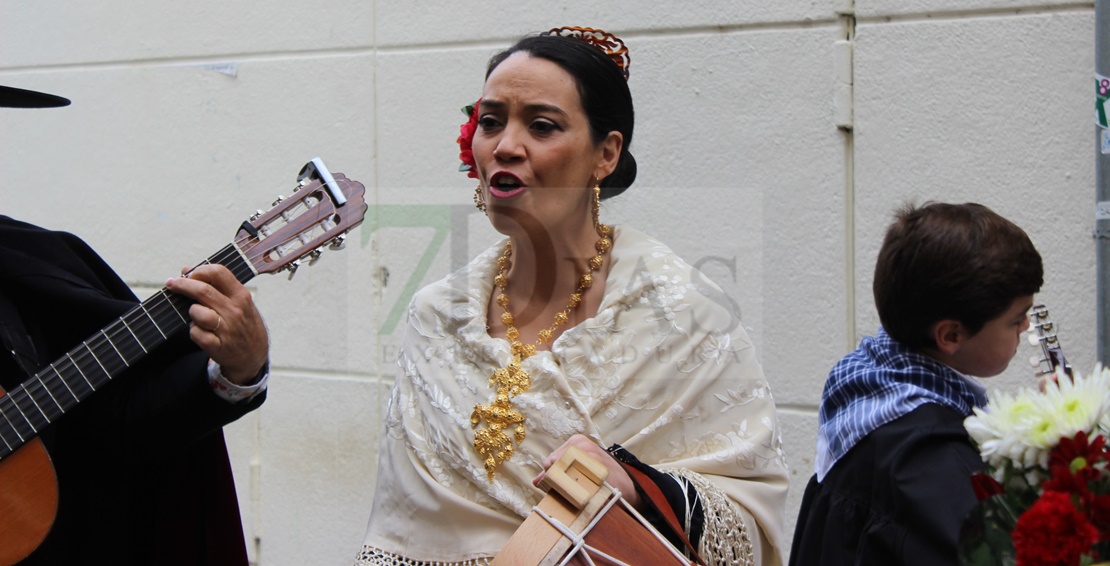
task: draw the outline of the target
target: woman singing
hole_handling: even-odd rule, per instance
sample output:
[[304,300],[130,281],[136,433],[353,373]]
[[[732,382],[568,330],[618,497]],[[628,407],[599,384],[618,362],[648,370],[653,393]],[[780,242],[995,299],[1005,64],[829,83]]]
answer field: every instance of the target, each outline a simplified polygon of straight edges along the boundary
[[[450,276],[421,290],[411,304],[380,452],[378,483],[359,565],[486,564],[499,551],[544,494],[533,485],[571,443],[583,449],[610,467],[609,482],[654,523],[660,504],[673,510],[690,541],[707,564],[780,564],[787,479],[772,396],[737,312],[721,290],[662,244],[627,226],[608,227],[598,219],[600,201],[622,193],[633,183],[637,168],[629,149],[633,133],[633,105],[627,82],[627,50],[618,38],[593,29],[565,28],[526,38],[490,59],[482,95],[460,140],[471,176],[479,179],[474,201],[505,239]],[[654,507],[620,462],[644,474],[666,497]]]

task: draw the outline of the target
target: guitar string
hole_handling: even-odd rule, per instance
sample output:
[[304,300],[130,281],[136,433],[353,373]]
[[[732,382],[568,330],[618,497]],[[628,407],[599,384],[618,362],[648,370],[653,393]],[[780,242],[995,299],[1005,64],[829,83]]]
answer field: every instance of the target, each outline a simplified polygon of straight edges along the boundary
[[[41,425],[52,423],[48,410],[55,418],[59,418],[67,410],[51,391],[51,387],[57,388],[58,381],[64,384],[74,403],[64,402],[71,408],[95,391],[95,386],[83,372],[82,367],[87,366],[91,356],[98,365],[102,375],[93,375],[93,380],[99,385],[107,384],[113,377],[111,371],[101,363],[100,359],[93,350],[93,346],[103,346],[98,338],[91,338],[92,345],[88,339],[70,350],[64,357],[68,359],[73,369],[78,371],[91,390],[79,398],[71,389],[69,384],[62,377],[57,364],[50,364],[50,370],[42,370],[25,383],[21,384],[14,390],[5,395],[0,396],[0,413],[6,418],[6,422],[21,439],[26,440],[20,432],[19,419],[11,412],[12,408],[18,412],[31,429],[30,437],[37,433],[37,429],[31,421],[32,419]],[[180,302],[180,295],[167,294],[164,286],[161,291],[140,304],[137,308],[126,313],[100,331],[104,339],[110,346],[121,362],[126,366],[142,357],[137,354],[134,359],[129,362],[118,349],[118,346],[113,343],[106,332],[118,333],[120,329],[112,330],[112,327],[122,325],[126,327],[145,354],[146,350],[145,345],[157,346],[170,338],[163,333],[158,323],[154,318],[154,314],[161,316],[165,315],[166,305],[180,318],[182,328],[190,323],[173,303],[174,296]],[[300,232],[279,244],[283,245],[293,241],[294,237],[298,237],[305,232],[313,229],[322,224],[326,218],[330,218],[331,210],[326,217],[320,213],[322,199],[312,206],[305,204],[306,196],[311,196],[315,190],[321,188],[318,183],[315,188],[311,188],[289,208],[300,216],[301,212],[296,210],[305,205],[306,212],[316,210],[316,219],[310,224],[310,228]],[[235,246],[228,245],[222,250],[200,264],[216,262],[222,264],[242,252],[242,244],[250,239],[244,236],[233,241]],[[250,274],[250,270],[242,271],[243,267],[247,267],[259,260],[267,252],[253,254],[243,253],[248,261],[235,270],[240,272],[235,274],[237,280],[248,281],[254,276]],[[151,324],[142,324],[140,331],[141,336],[134,333],[127,321],[127,316],[132,314],[137,315],[140,310],[150,317]],[[34,411],[38,411],[47,423],[42,423],[29,406],[25,412],[17,401],[20,396],[26,396],[34,407]],[[46,397],[42,397],[42,405],[35,399],[32,387],[37,385],[46,392],[53,404],[54,409],[46,401]],[[307,245],[302,241],[300,247],[304,251],[294,256],[295,260],[312,250],[306,250]],[[4,444],[11,447],[7,439],[0,435]],[[122,369],[116,364],[112,364],[116,373]],[[169,328],[172,337],[178,331]],[[344,184],[344,189],[351,183],[341,180]],[[102,353],[110,353],[106,348],[102,348]],[[240,275],[250,275],[244,280]],[[170,324],[177,325],[174,321],[170,319]],[[10,438],[12,442],[16,442],[15,438]],[[272,235],[262,241],[271,239]],[[142,341],[143,336],[148,340]],[[287,223],[287,216],[283,216]],[[324,244],[326,239],[319,243]],[[326,233],[331,229],[325,229]],[[223,253],[224,257],[218,257]],[[78,352],[74,357],[74,351]],[[154,335],[156,331],[159,335]]]
[[[188,300],[178,295],[171,294],[164,288],[159,292],[153,295],[104,328],[103,332],[124,337],[131,334],[141,350],[156,346],[167,338],[165,332],[175,333],[177,327],[184,326],[189,320],[187,312],[182,312],[174,302],[182,303]],[[104,378],[111,379],[109,370],[101,364],[106,362],[118,370],[119,363],[112,363],[112,357],[102,360],[97,357],[94,348],[105,341],[105,337],[95,337],[71,349],[62,359],[61,367],[56,363],[53,370],[45,369],[36,374],[40,379],[28,381],[32,385],[38,380],[49,391],[53,391],[59,380],[57,373],[77,371],[91,381],[91,386],[96,387],[106,382]],[[226,247],[212,258],[218,263],[234,258],[235,254]],[[118,349],[112,351],[112,355],[122,361],[124,366],[137,360],[138,355],[126,360]],[[107,337],[106,342],[117,349],[117,344]],[[243,275],[243,269],[239,267],[236,277]],[[105,354],[110,349],[102,349]]]
[[[50,423],[64,415],[67,408],[62,406],[63,402],[71,408],[95,391],[95,386],[102,386],[114,378],[113,374],[96,355],[93,347],[102,345],[101,338],[93,338],[70,350],[66,355],[72,368],[82,375],[90,389],[79,398],[62,376],[57,364],[51,364],[51,370],[42,370],[32,378],[0,398],[0,410],[19,437],[19,417],[13,422],[10,411],[13,407],[34,432],[36,428],[33,421],[40,421],[40,426]],[[166,316],[168,310],[172,310],[180,319],[181,329],[191,321],[187,312],[183,314],[173,303],[173,298],[180,298],[180,295],[167,294],[167,289],[163,289],[101,330],[103,341],[107,342],[111,349],[102,348],[102,353],[113,354],[124,364],[125,368],[119,368],[117,364],[111,364],[117,374],[146,354],[146,345],[156,347],[168,339],[155,319],[156,314],[159,318]],[[255,265],[258,260],[269,252],[269,250],[258,253],[241,253],[243,244],[250,240],[249,235],[233,240],[235,247],[229,245],[199,265],[209,264],[214,262],[223,265],[239,255],[245,257],[246,261],[233,271],[236,278],[242,281],[249,280],[253,275],[244,280],[242,276],[251,274],[250,265]],[[106,334],[110,330],[113,334],[121,332],[120,328],[112,329],[123,324],[144,352],[131,360],[125,359],[118,347]],[[282,246],[292,241],[303,233],[314,229],[330,217],[330,213],[326,216],[319,214],[319,203],[311,207],[304,203],[305,198],[313,194],[309,191],[289,208],[291,212],[297,212],[296,216],[315,210],[317,211],[317,219],[310,223],[308,228],[281,242],[277,245]],[[144,310],[150,318],[150,324],[143,324],[138,336],[127,323],[126,317]],[[57,387],[59,382],[65,386],[72,402],[60,401],[58,397],[66,398]],[[34,392],[31,388],[37,386],[47,394],[40,403],[35,398]],[[17,399],[24,395],[30,400],[33,407],[24,408],[19,406]],[[94,375],[91,381],[82,369],[100,368],[100,376]],[[303,252],[297,254],[294,259],[301,257],[316,247],[309,248],[302,240],[300,248]],[[179,323],[167,316],[171,325],[175,326]],[[329,236],[321,241],[320,246],[333,237]],[[94,366],[89,365],[90,357],[98,365]],[[40,419],[33,413],[37,412],[44,418]],[[169,329],[172,337],[177,330]],[[307,209],[303,212],[297,210],[303,206]],[[261,241],[265,241],[275,236],[269,236]],[[75,357],[74,350],[78,351]]]
[[[0,398],[0,410],[7,420],[0,425],[8,424],[23,442],[37,434],[37,430],[59,418],[79,402],[115,377],[94,353],[93,346],[100,345],[101,338],[92,338],[73,348],[61,358]],[[156,347],[187,325],[188,313],[183,313],[172,303],[173,299],[184,299],[181,295],[171,294],[164,288],[105,327],[102,331],[125,336],[122,331],[126,328],[143,353],[127,361],[117,348],[113,353],[125,366],[142,358],[149,348]],[[229,244],[200,265],[214,262],[223,265],[240,254]],[[249,266],[242,262],[231,270],[237,278],[250,274]],[[61,372],[72,373],[74,369],[83,379],[66,381]],[[127,322],[129,314],[139,328],[138,333]],[[25,408],[16,402],[24,397],[30,401]],[[4,444],[10,446],[15,439],[4,437]],[[111,363],[117,375],[123,368]],[[116,344],[104,336],[111,347],[116,349]],[[247,239],[243,238],[236,241],[239,245]],[[149,321],[142,320],[146,315],[150,316]],[[63,395],[60,383],[66,388]],[[80,382],[88,382],[81,388]],[[41,399],[36,399],[37,390]]]
[[[67,388],[74,403],[65,402],[70,408],[82,399],[77,399],[69,385],[61,375],[57,365],[53,365],[51,371],[41,371],[40,374],[46,373],[45,377],[36,374],[36,379],[28,380],[27,384],[23,384],[17,389],[23,389],[26,396],[44,418],[48,424],[65,413],[66,408],[59,402],[57,396],[53,395],[51,388],[57,389],[57,382],[61,381]],[[146,330],[142,337],[135,335],[131,328],[127,325],[125,318],[128,314],[137,314],[138,310],[143,310],[145,314],[152,317],[151,322],[155,330],[162,336],[162,340],[168,339],[152,316],[156,314],[160,317],[164,316],[167,309],[166,305],[175,312],[176,316],[180,317],[182,324],[187,326],[186,315],[182,315],[179,309],[174,304],[172,299],[179,296],[167,294],[165,288],[162,291],[141,304],[141,309],[134,309],[104,329],[108,330],[122,322],[131,333],[141,348],[145,350],[145,343],[141,338],[146,338],[152,345],[156,345],[160,342],[153,332]],[[113,379],[112,372],[102,365],[101,361],[92,346],[102,346],[99,339],[93,339],[91,346],[87,340],[66,354],[72,369],[76,369],[78,373],[82,375],[88,386],[94,391],[95,387],[81,368],[96,369],[88,363],[90,356],[101,369],[102,375],[98,376],[94,373],[94,378],[98,385],[102,385]],[[310,207],[304,201],[313,194],[314,187],[308,191],[289,208],[297,216],[303,213],[298,210],[302,206],[306,208],[305,212],[316,210],[317,214],[315,220],[309,224],[309,228],[279,243],[279,246],[283,246],[291,242],[305,232],[319,226],[330,216],[330,210],[327,218],[321,214],[319,203],[323,203],[323,199],[319,200],[316,204]],[[0,399],[0,413],[5,409],[4,404],[9,409],[14,408],[20,413],[34,430],[34,424],[30,422],[31,418],[40,421],[29,408],[25,410],[19,406],[17,400],[20,396],[16,390],[7,395],[8,399]],[[117,357],[127,366],[127,361],[114,343],[105,333],[104,337],[112,351],[101,347],[103,354],[111,354],[113,350]],[[216,263],[223,263],[236,255],[236,249],[228,246],[224,258],[217,258],[220,252],[203,263],[211,263],[211,259],[216,259]],[[34,390],[30,388],[34,386],[37,380],[40,389],[44,390],[51,401],[52,405],[46,402],[46,397],[42,398],[43,403],[38,403],[34,396]],[[267,252],[248,254],[242,254],[253,264]],[[246,237],[235,240],[236,245],[242,252],[242,244],[250,239]],[[293,257],[296,259],[306,254],[310,250],[306,250]],[[316,237],[321,240],[318,245],[325,243],[331,236],[322,239],[318,236]],[[304,249],[310,247],[302,240],[300,248]],[[237,273],[236,277],[242,279],[241,275],[246,275],[250,272]],[[118,364],[114,364],[115,372],[121,371]],[[343,179],[345,189],[349,184]],[[170,324],[176,324],[170,316]],[[84,395],[89,395],[93,391],[87,391]],[[144,323],[143,328],[149,326]],[[73,351],[77,351],[75,358]],[[325,229],[326,234],[330,229]],[[47,415],[47,409],[51,414]],[[147,309],[148,303],[151,308]],[[276,236],[269,236],[268,239]],[[11,401],[5,404],[4,401]],[[30,413],[31,417],[26,416]]]
[[[96,338],[85,341],[20,385],[0,398],[0,411],[4,416],[5,422],[17,436],[0,434],[5,448],[13,449],[37,435],[40,429],[51,423],[113,378],[113,372],[103,365],[92,348],[101,345]],[[141,330],[133,337],[140,349],[160,345],[165,336],[163,327],[173,335],[177,329],[170,329],[167,323],[183,324],[183,318],[169,319],[165,305],[177,310],[165,297],[164,290],[109,324],[103,331],[118,332],[121,325],[126,326],[128,318]],[[150,315],[150,321],[139,326],[137,317]],[[119,374],[119,363],[108,363]],[[65,379],[62,374],[70,374],[70,380]],[[137,360],[142,355],[135,355],[131,361]],[[59,384],[65,387],[64,395]],[[160,328],[157,320],[163,320]],[[126,360],[121,354],[119,360]]]
[[[141,351],[159,345],[186,325],[188,320],[187,312],[183,314],[173,301],[185,302],[181,296],[171,294],[164,288],[102,329],[103,335],[86,340],[66,353],[63,357],[0,398],[0,410],[21,439],[31,435],[44,425],[51,423],[99,387],[107,383],[125,367],[141,358],[137,352],[129,361],[106,333],[125,337],[124,331],[130,332]],[[223,264],[237,255],[230,245],[226,247],[204,263],[216,262]],[[104,340],[112,349],[113,355],[120,361],[115,364],[109,356],[102,360],[95,353],[107,354],[109,350],[103,347]],[[233,270],[238,278],[249,272],[243,264]],[[83,378],[67,380],[62,376],[63,372],[72,374],[74,371]],[[17,402],[24,398],[30,401],[22,406]],[[30,430],[20,426],[21,418]],[[137,334],[131,326],[139,327]],[[141,319],[149,315],[149,321]]]
[[[250,240],[250,236],[244,236],[233,240],[238,249],[233,248],[230,244],[207,260],[197,266],[214,263],[220,264],[225,266],[238,256],[245,257],[247,261],[254,265],[268,252],[264,251],[260,253],[252,251],[256,246],[247,248],[248,253],[241,253],[245,243]],[[167,311],[166,305],[169,305],[168,309],[174,310],[183,319],[187,318],[187,313],[183,314],[177,308],[171,301],[170,297],[178,297],[178,295],[168,293],[164,287],[159,293],[153,295],[141,304],[144,307],[148,307],[146,311],[161,318]],[[244,277],[250,274],[249,266],[244,263],[239,267],[234,275],[240,280],[248,280],[254,276]],[[84,348],[85,344],[73,348],[78,351],[79,361],[87,364],[89,356],[96,357]],[[149,342],[158,342],[158,336],[153,332],[149,332],[145,335],[136,337],[144,346]],[[290,208],[290,211],[304,214],[298,211],[301,207],[305,207],[306,211],[321,208],[317,206],[309,208],[304,203],[302,198],[294,203]],[[318,213],[318,219],[310,224],[310,228],[300,232],[299,234],[314,228],[323,221]],[[298,235],[295,235],[283,241],[280,245],[286,244],[292,241]],[[109,326],[115,326],[125,317],[120,317],[120,319],[114,322]],[[306,251],[295,257],[303,256],[307,251]],[[155,322],[155,332],[159,331]],[[83,364],[77,363],[78,367],[83,367]],[[271,236],[262,241],[270,239],[275,236]],[[304,196],[311,196],[311,192]],[[145,342],[141,338],[148,338]],[[182,320],[186,325],[188,321]],[[172,323],[172,317],[168,317]],[[110,329],[106,326],[105,330]]]

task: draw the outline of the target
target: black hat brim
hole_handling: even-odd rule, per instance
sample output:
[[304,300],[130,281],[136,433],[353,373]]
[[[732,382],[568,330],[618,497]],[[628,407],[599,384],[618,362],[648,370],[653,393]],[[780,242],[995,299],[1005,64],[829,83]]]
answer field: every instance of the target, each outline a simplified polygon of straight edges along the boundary
[[69,99],[55,95],[39,92],[0,85],[0,107],[17,108],[44,108],[68,106],[71,102]]

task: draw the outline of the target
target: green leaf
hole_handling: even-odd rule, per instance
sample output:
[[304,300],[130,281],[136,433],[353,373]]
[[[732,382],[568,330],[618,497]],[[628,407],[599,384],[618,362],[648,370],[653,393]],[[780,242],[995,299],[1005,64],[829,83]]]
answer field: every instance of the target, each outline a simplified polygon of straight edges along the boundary
[[969,513],[960,532],[958,554],[961,564],[969,566],[1013,566],[1015,562],[1015,553],[1010,533],[1016,523],[1017,518],[1024,509],[1015,509],[1014,497],[1009,497],[1005,494],[998,494],[979,503]]

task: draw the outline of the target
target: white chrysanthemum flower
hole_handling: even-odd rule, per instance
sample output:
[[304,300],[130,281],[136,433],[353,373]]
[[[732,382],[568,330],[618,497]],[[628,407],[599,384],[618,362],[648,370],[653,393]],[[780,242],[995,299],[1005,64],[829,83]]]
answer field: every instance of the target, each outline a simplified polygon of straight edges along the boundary
[[1073,436],[1080,431],[1090,434],[1110,410],[1110,401],[1107,394],[1110,390],[1110,372],[1104,371],[1099,363],[1090,376],[1085,378],[1077,373],[1073,380],[1063,379],[1046,385],[1042,399],[1047,408],[1057,420],[1063,435]]
[[1056,405],[1047,401],[1045,396],[1033,394],[1029,396],[1035,407],[1021,424],[1014,432],[1019,435],[1019,441],[1011,447],[1009,457],[1018,467],[1027,469],[1036,465],[1047,469],[1050,451],[1065,433],[1066,429],[1055,411]]
[[1033,424],[1042,420],[1038,414],[1042,408],[1036,402],[1032,391],[1024,389],[1015,394],[997,391],[991,393],[989,403],[986,408],[974,408],[974,414],[965,420],[965,427],[979,447],[981,456],[992,468],[1000,468],[1008,459],[1016,464],[1032,460],[1030,464],[1037,463],[1037,447],[1028,445],[1026,433]]
[[1028,469],[1037,466],[1047,468],[1050,452],[1062,437],[1072,437],[1081,430],[1091,434],[1097,426],[1110,427],[1110,370],[1098,365],[1088,379],[1076,374],[1074,380],[1063,379],[1060,383],[1048,383],[1043,393],[1024,388],[1015,394],[992,392],[989,405],[984,409],[976,408],[973,415],[965,419],[965,427],[978,446],[982,457],[992,468],[999,469],[1008,461],[1018,468]]

